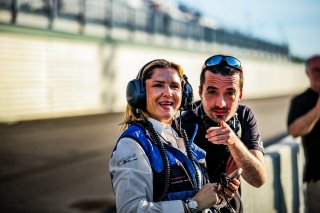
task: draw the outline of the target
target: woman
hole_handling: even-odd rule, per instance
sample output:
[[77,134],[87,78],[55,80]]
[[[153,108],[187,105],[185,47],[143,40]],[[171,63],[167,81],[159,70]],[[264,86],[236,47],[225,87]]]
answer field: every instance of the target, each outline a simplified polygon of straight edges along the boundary
[[[116,202],[117,212],[192,212],[201,211],[223,203],[217,184],[207,183],[206,173],[203,164],[206,154],[194,144],[190,144],[183,131],[175,120],[175,115],[179,109],[183,98],[186,92],[182,68],[176,64],[162,59],[158,59],[148,63],[139,71],[138,79],[128,83],[127,96],[128,103],[125,115],[124,131],[120,137],[114,149],[109,165]],[[239,181],[235,179],[229,183],[230,190],[224,189],[229,197],[233,197],[239,186]]]

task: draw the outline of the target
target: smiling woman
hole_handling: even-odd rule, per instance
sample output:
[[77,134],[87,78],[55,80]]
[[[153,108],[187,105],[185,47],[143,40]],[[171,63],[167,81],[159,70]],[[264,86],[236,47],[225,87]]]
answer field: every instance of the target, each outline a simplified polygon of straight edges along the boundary
[[151,117],[164,123],[171,125],[175,114],[180,107],[182,94],[181,93],[181,79],[176,71],[172,68],[155,68],[153,71],[153,75],[151,79],[146,80],[145,85],[146,83],[147,99],[147,111],[150,116]]
[[219,188],[217,183],[208,183],[204,160],[205,152],[194,144],[192,140],[189,141],[184,131],[174,117],[179,109],[186,109],[192,103],[192,88],[188,83],[180,65],[161,59],[156,59],[142,67],[136,79],[129,82],[127,88],[127,99],[128,103],[125,115],[124,130],[117,143],[112,154],[109,167],[116,200],[117,212],[169,212],[173,209],[177,212],[196,212],[211,208],[219,208],[226,205],[224,194],[233,197],[239,186],[240,182],[235,179],[230,182],[230,189]]

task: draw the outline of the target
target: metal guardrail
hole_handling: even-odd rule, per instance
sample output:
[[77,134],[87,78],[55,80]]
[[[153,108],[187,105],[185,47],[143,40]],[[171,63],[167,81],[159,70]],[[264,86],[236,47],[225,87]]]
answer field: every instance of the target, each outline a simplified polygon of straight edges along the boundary
[[[82,26],[92,24],[96,24],[102,26],[110,31],[116,28],[123,28],[132,31],[141,31],[150,34],[158,34],[170,37],[174,36],[184,39],[189,39],[211,43],[218,43],[248,49],[260,51],[281,55],[287,57],[289,53],[288,45],[275,44],[261,39],[255,38],[235,32],[231,32],[224,29],[214,29],[211,27],[200,24],[198,19],[183,20],[179,20],[171,16],[166,12],[158,10],[150,6],[143,9],[137,9],[131,7],[123,1],[115,0],[0,0],[0,10],[10,11],[11,15],[10,24],[17,24],[17,17],[21,14],[32,14],[43,17],[48,19],[48,30],[53,30],[52,25],[56,18],[69,20],[76,22]],[[77,32],[82,34],[83,27]]]
[[267,172],[267,181],[259,188],[254,188],[245,181],[241,181],[241,194],[244,206],[244,212],[249,213],[284,213],[282,212],[293,213],[305,212],[305,193],[303,185],[303,168],[304,156],[300,138],[295,139],[290,136],[288,136],[281,139],[274,144],[266,148],[265,160],[265,164]]

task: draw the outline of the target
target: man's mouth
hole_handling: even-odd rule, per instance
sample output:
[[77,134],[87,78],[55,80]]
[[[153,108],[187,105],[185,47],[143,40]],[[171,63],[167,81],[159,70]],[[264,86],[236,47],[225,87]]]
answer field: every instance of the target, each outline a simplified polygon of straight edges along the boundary
[[224,115],[228,113],[228,110],[213,110],[213,112],[217,115]]

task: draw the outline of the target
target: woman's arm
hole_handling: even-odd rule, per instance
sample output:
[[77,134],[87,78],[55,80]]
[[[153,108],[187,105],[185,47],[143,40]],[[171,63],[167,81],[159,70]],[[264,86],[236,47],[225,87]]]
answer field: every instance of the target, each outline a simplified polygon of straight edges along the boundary
[[109,164],[109,169],[112,176],[112,183],[116,199],[117,212],[121,213],[134,212],[169,212],[173,209],[177,212],[184,213],[184,207],[181,200],[158,202],[152,202],[153,196],[153,180],[152,169],[149,160],[141,146],[135,141],[129,138],[122,138],[119,142],[115,151],[114,152]]

